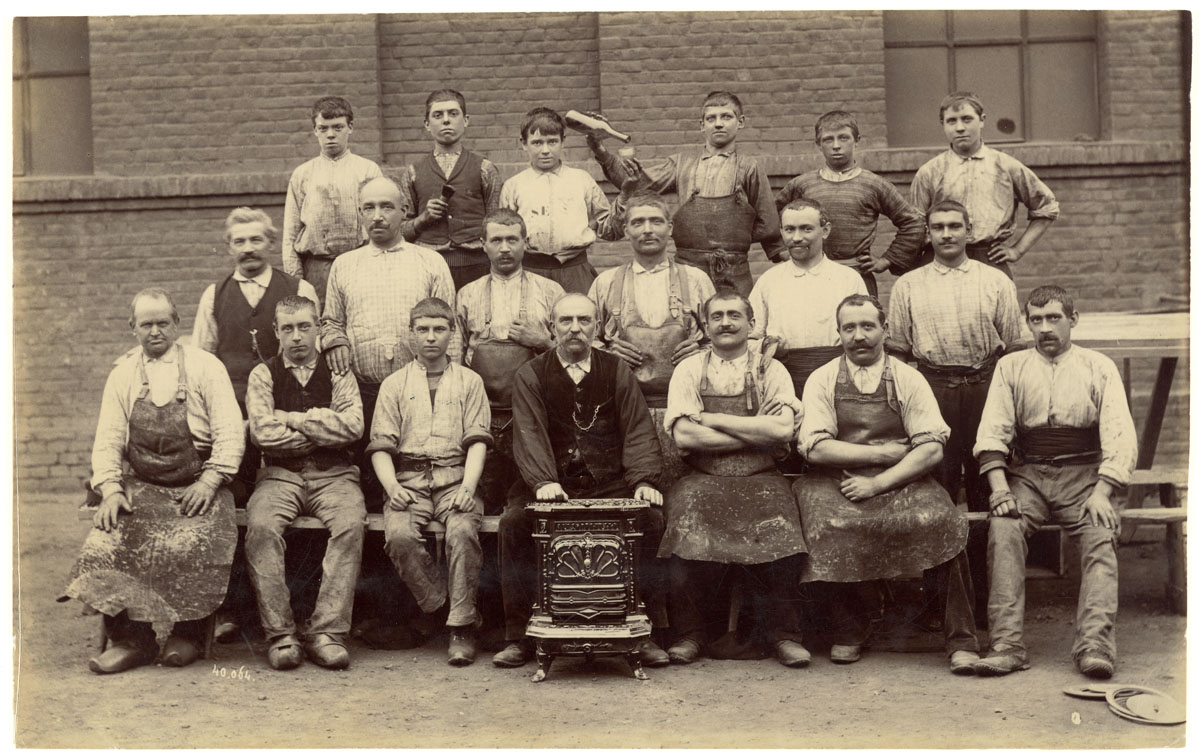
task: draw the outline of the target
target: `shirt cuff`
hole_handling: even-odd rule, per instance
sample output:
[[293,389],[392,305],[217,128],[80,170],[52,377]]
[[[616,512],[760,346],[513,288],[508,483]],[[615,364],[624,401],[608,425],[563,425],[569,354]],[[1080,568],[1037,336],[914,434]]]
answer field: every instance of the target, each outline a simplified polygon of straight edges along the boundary
[[122,480],[110,480],[102,483],[98,486],[97,490],[103,500],[104,499],[115,493],[124,493],[124,486]]
[[978,457],[979,470],[981,475],[985,474],[989,471],[995,469],[1007,469],[1006,455],[1002,452],[995,450],[981,451]]
[[819,431],[810,435],[807,439],[803,439],[798,445],[798,449],[802,456],[807,460],[815,447],[822,441],[834,439],[833,434],[827,431]]
[[463,439],[461,443],[464,451],[470,448],[471,445],[478,442],[484,443],[489,450],[494,448],[495,444],[494,440],[490,432],[476,430],[467,434]]
[[1123,489],[1127,487],[1128,483],[1128,479],[1123,482],[1117,478],[1109,474],[1108,471],[1102,471],[1098,474],[1099,479],[1107,481],[1116,489]]
[[230,476],[224,474],[210,468],[206,468],[199,476],[197,482],[202,482],[211,486],[214,490],[218,489],[228,481]]
[[368,444],[365,450],[364,454],[368,456],[375,452],[386,452],[394,456],[399,453],[398,447],[385,438],[373,438]]

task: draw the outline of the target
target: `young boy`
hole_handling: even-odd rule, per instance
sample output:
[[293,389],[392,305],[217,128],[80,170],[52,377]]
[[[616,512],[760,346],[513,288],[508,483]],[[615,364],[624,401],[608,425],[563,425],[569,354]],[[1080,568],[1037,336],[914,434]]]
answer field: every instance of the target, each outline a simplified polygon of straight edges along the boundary
[[[430,93],[425,102],[425,129],[434,139],[434,149],[408,167],[400,183],[409,201],[406,220],[400,224],[404,239],[438,251],[449,265],[456,290],[488,273],[490,266],[480,240],[483,235],[480,224],[485,215],[499,207],[501,182],[498,170],[491,161],[464,148],[462,142],[469,123],[465,97],[454,89],[441,89]],[[447,186],[454,191],[447,200],[443,192]]]
[[[986,116],[981,100],[971,92],[960,91],[948,95],[941,103],[939,116],[951,148],[926,163],[917,171],[911,186],[912,203],[922,214],[941,200],[954,200],[966,207],[975,229],[966,250],[969,257],[1002,270],[1011,278],[1011,265],[1028,252],[1059,214],[1059,206],[1054,194],[1032,171],[1014,158],[983,145],[982,133]],[[1018,201],[1028,209],[1028,223],[1021,236],[1015,237],[1016,209]],[[932,260],[931,252],[927,250],[924,261]]]
[[[825,166],[791,179],[776,196],[776,208],[781,212],[793,200],[804,198],[818,201],[827,213],[833,229],[824,243],[824,254],[831,259],[858,270],[872,296],[878,296],[875,275],[895,266],[894,271],[908,270],[916,263],[924,237],[924,220],[890,182],[858,165],[855,153],[860,141],[860,132],[855,116],[845,111],[835,110],[820,116],[815,127],[815,142],[825,158]],[[896,228],[896,235],[880,259],[872,258],[871,249],[876,234],[878,219],[881,214],[886,216]]]
[[587,172],[562,164],[562,152],[566,126],[562,117],[550,108],[537,107],[527,113],[521,127],[520,144],[530,159],[530,167],[506,181],[501,190],[500,206],[517,211],[526,222],[529,244],[523,267],[560,284],[566,292],[586,294],[597,273],[587,260],[587,251],[596,239],[615,240],[623,236],[623,227],[611,217],[609,202],[599,187]]
[[746,124],[741,102],[732,92],[714,91],[703,101],[700,128],[705,140],[704,148],[670,156],[665,161],[643,168],[635,159],[624,159],[607,151],[600,142],[589,137],[588,144],[609,181],[624,191],[637,179],[638,189],[665,194],[676,190],[681,204],[672,220],[677,261],[706,271],[717,289],[732,285],[742,296],[749,296],[753,282],[746,256],[752,243],[760,242],[768,258],[776,263],[786,258],[788,250],[781,240],[778,213],[773,205],[767,172],[754,158],[738,154],[736,147],[737,134]]
[[[450,629],[449,663],[456,666],[470,665],[475,658],[477,612],[476,603],[482,555],[478,535],[484,504],[475,491],[491,444],[489,405],[482,380],[476,373],[451,361],[445,352],[456,322],[451,306],[439,298],[427,298],[416,304],[410,312],[410,337],[416,358],[384,380],[376,403],[367,451],[385,493],[384,520],[386,552],[425,615],[425,623],[447,611],[445,622]],[[425,549],[421,530],[433,518],[445,525],[449,571],[448,582]]]
[[383,176],[377,163],[351,153],[348,145],[353,129],[353,113],[350,103],[341,97],[322,97],[314,103],[311,113],[314,132],[321,154],[296,168],[290,179],[285,204],[283,236],[281,250],[284,272],[312,283],[323,307],[329,270],[336,256],[362,245],[357,213],[357,194],[359,185],[368,179]]

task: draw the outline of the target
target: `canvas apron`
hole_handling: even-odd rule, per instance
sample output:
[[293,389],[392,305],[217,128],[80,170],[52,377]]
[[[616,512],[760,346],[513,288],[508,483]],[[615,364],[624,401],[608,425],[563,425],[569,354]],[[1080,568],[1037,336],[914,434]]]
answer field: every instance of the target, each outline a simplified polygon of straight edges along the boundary
[[149,384],[143,364],[140,368],[142,387],[129,416],[126,455],[132,474],[125,477],[124,486],[133,513],[121,513],[116,528],[110,533],[94,527],[88,534],[61,601],[73,597],[111,617],[126,609],[131,620],[151,623],[161,643],[175,622],[207,618],[225,598],[237,537],[232,495],[225,487],[220,488],[208,513],[191,517],[181,516],[178,496],[202,471],[202,458],[193,444],[187,421],[187,381],[182,349],[178,354],[179,385],[174,399],[160,408],[149,399]]
[[691,195],[676,212],[673,218],[673,237],[676,247],[676,261],[696,267],[708,273],[715,287],[730,286],[744,296],[749,296],[753,285],[747,255],[753,240],[753,229],[757,213],[745,195],[744,190],[738,185],[731,194],[718,197],[700,197],[698,188],[694,188]]
[[[840,491],[841,471],[817,467],[792,485],[801,513],[810,556],[802,568],[801,581],[857,582],[916,574],[950,560],[966,546],[967,516],[954,507],[944,489],[929,474],[896,490],[857,503],[849,501]],[[840,364],[834,393],[839,440],[857,444],[881,443],[907,439],[898,404],[889,362],[874,393],[860,394],[850,376],[845,357]],[[882,467],[857,468],[859,474],[878,474]]]
[[[687,461],[699,472],[680,479],[666,495],[667,524],[658,555],[664,557],[675,555],[685,559],[729,563],[752,564],[766,563],[807,551],[799,514],[786,480],[777,470],[771,449],[749,448],[732,452],[691,454]],[[759,408],[752,371],[747,369],[744,391],[731,397],[710,393],[707,376],[710,352],[705,354],[700,390],[704,411],[741,416],[756,416]]]
[[[524,363],[536,356],[536,352],[532,349],[507,339],[494,339],[492,332],[492,279],[489,274],[485,286],[485,321],[483,333],[484,339],[476,345],[469,367],[481,377],[493,409],[511,409],[512,390],[515,373]],[[521,281],[518,320],[523,323],[527,317],[529,284],[527,274],[522,270]]]

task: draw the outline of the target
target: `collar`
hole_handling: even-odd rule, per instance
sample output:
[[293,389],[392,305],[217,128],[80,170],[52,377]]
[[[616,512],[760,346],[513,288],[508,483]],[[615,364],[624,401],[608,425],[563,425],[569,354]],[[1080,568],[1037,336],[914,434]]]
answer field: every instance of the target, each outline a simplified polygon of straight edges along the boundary
[[307,362],[302,364],[292,361],[285,353],[281,353],[284,366],[289,369],[294,369],[299,368],[312,370],[316,367],[319,356],[319,352],[315,348],[313,354]]
[[[429,369],[418,359],[413,359],[410,364],[414,366],[418,370],[424,373],[428,373]],[[442,374],[448,373],[451,369],[451,367],[454,363],[447,358],[445,367],[441,371]]]
[[701,160],[706,160],[713,157],[719,156],[728,158],[733,156],[736,152],[736,146],[733,146],[725,148],[716,152],[711,152],[706,144],[703,148],[703,155],[701,156]]
[[142,357],[144,364],[167,363],[175,363],[177,359],[177,352],[181,348],[179,344],[175,342],[160,358],[152,358],[147,356],[143,350]]
[[948,150],[950,154],[961,162],[966,162],[972,160],[983,160],[990,156],[990,154],[996,152],[986,145],[986,143],[981,141],[979,149],[970,156],[963,156],[959,154],[952,149]]
[[433,152],[434,156],[460,156],[464,150],[460,142],[451,150],[443,150],[440,145],[435,145]]
[[945,275],[951,272],[955,272],[964,274],[968,273],[973,266],[974,261],[968,258],[960,265],[956,267],[950,267],[943,264],[936,259],[932,262],[931,266],[934,271],[942,275]]
[[825,269],[825,265],[828,259],[822,251],[821,259],[810,268],[806,269],[802,268],[789,258],[788,262],[791,266],[791,272],[793,277],[816,276],[820,276]]
[[565,165],[565,162],[560,161],[559,165],[554,169],[547,171],[543,171],[531,166],[530,168],[534,173],[535,175],[540,177],[552,175],[556,176],[560,176]]
[[1053,358],[1048,357],[1036,349],[1036,341],[1033,350],[1043,361],[1051,365],[1058,365],[1072,358],[1077,352],[1073,343],[1069,346],[1067,350]]
[[370,249],[372,255],[379,255],[401,251],[405,248],[406,244],[401,237],[399,238],[394,245],[386,248],[381,247],[377,245],[372,241],[368,242]]
[[851,168],[843,172],[838,172],[833,170],[826,165],[821,167],[818,172],[820,177],[825,180],[835,183],[840,183],[854,179],[862,173],[862,167],[856,164]]
[[325,154],[323,150],[319,153],[319,157],[323,158],[332,163],[340,162],[351,154],[350,148],[348,146],[338,158],[331,158]]
[[847,368],[852,378],[861,369],[865,369],[868,376],[873,378],[882,373],[885,365],[887,356],[886,352],[881,352],[879,359],[873,364],[865,366],[861,366],[850,360],[848,356],[846,357]]
[[720,365],[726,365],[739,368],[749,369],[749,360],[751,353],[748,347],[743,354],[730,360],[724,358],[717,354],[715,350],[711,351],[711,357]]
[[268,288],[272,277],[272,267],[268,264],[263,272],[253,278],[247,277],[238,270],[235,269],[233,276],[234,280],[240,282],[252,282],[257,284],[263,288]]
[[521,267],[508,276],[504,276],[494,271],[494,270],[490,272],[491,277],[496,281],[505,282],[511,281],[521,277],[524,272],[523,266]]
[[646,268],[639,260],[635,259],[632,262],[632,268],[635,275],[646,273],[651,274],[660,272],[669,269],[670,262],[665,256],[662,260],[651,268]]
[[587,357],[581,361],[577,362],[570,362],[563,358],[562,354],[556,348],[555,354],[563,368],[565,369],[573,366],[580,369],[586,374],[590,373],[591,363],[591,351],[589,350]]

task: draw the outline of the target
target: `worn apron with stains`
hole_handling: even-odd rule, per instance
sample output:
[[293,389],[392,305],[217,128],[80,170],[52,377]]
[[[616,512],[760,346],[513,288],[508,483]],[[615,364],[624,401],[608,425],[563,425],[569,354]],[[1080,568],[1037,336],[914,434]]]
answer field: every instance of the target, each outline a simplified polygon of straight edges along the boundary
[[[753,240],[753,230],[757,212],[739,185],[731,194],[718,197],[700,197],[698,188],[694,188],[691,195],[673,215],[673,237],[676,247],[676,261],[696,267],[708,273],[715,287],[729,286],[748,298],[753,286],[747,255]],[[734,159],[741,160],[735,152]],[[735,164],[735,176],[739,168]]]
[[[802,516],[810,556],[802,567],[801,581],[857,582],[916,574],[950,560],[966,546],[967,516],[954,507],[944,489],[929,474],[896,490],[859,502],[851,502],[840,491],[841,471],[817,467],[792,485]],[[846,359],[842,358],[835,387],[835,406],[839,440],[857,444],[877,444],[908,439],[898,407],[889,359],[877,388],[872,394],[860,394],[849,374]],[[882,467],[856,468],[858,474],[872,475],[882,471]]]
[[130,412],[126,456],[132,472],[123,482],[133,513],[120,513],[117,526],[111,533],[95,527],[90,531],[61,600],[73,597],[111,617],[127,610],[130,620],[151,623],[160,642],[164,641],[175,622],[207,618],[225,598],[237,537],[232,496],[227,488],[219,488],[209,512],[189,518],[180,514],[179,494],[202,472],[202,459],[193,444],[187,421],[187,386],[183,350],[178,351],[179,385],[174,399],[159,408],[149,398],[149,384],[143,364],[139,369],[143,387]]
[[[675,555],[685,559],[728,563],[751,564],[766,563],[807,551],[799,513],[786,480],[777,470],[772,450],[765,448],[750,448],[731,452],[694,452],[687,457],[689,464],[699,472],[679,480],[669,491],[665,500],[667,524],[658,557]],[[700,390],[704,411],[741,416],[756,416],[759,408],[753,373],[748,365],[743,392],[730,397],[709,393],[707,370],[710,353],[705,353]]]

